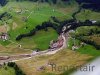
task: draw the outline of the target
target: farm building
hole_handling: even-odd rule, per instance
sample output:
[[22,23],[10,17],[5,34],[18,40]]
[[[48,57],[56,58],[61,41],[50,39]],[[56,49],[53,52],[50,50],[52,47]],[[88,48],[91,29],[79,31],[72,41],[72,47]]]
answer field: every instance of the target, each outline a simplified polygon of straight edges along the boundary
[[0,34],[0,39],[4,40],[8,40],[9,39],[9,35],[7,33],[4,33]]

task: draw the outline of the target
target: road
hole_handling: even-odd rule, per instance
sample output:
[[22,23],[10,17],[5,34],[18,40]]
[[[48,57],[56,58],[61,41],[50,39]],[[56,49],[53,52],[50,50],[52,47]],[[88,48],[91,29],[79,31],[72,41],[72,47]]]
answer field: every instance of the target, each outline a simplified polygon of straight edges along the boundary
[[[30,54],[26,54],[16,55],[9,56],[9,59],[0,60],[0,64],[3,64],[5,62],[6,63],[10,62],[14,62],[22,60],[24,60],[32,58],[36,56],[45,55],[49,55],[54,54],[63,49],[66,48],[67,44],[66,46],[67,39],[68,41],[68,36],[66,37],[64,36],[66,35],[62,33],[61,35],[64,41],[63,44],[63,46],[59,48],[53,49],[55,50],[49,50],[51,49],[48,50],[36,52],[33,54],[34,53]],[[65,34],[67,35],[69,34],[67,33]]]

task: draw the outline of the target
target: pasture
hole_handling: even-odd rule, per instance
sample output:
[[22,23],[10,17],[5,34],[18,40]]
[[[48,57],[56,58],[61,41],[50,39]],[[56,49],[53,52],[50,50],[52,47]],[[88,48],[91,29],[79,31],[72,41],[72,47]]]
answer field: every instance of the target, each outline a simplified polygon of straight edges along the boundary
[[[52,39],[53,40],[57,39],[58,34],[52,29],[50,28],[49,27],[47,32],[43,30],[42,30],[36,33],[37,34],[32,37],[26,38],[25,38],[20,41],[17,41],[15,40],[18,35],[21,34],[27,33],[38,25],[41,25],[43,21],[44,22],[52,19],[49,17],[53,16],[57,17],[60,21],[61,20],[72,18],[71,16],[73,12],[73,11],[77,10],[77,8],[78,6],[75,7],[76,4],[72,5],[72,4],[63,8],[64,7],[57,7],[56,5],[52,6],[48,5],[50,4],[44,3],[38,3],[40,4],[33,2],[25,1],[21,2],[17,2],[14,1],[10,2],[5,6],[1,8],[0,13],[6,12],[10,14],[13,17],[10,19],[6,20],[7,22],[7,27],[10,29],[6,32],[10,35],[10,39],[9,40],[5,42],[5,41],[0,40],[0,42],[3,46],[7,46],[7,45],[15,43],[14,44],[14,45],[19,44],[21,44],[23,48],[27,48],[31,49],[40,48],[42,50],[47,49],[49,45],[49,43]],[[6,31],[5,27],[2,31]],[[0,27],[1,30],[3,26],[3,24],[2,22],[2,27]],[[74,8],[71,7],[74,6]],[[5,43],[8,42],[7,44]]]
[[3,66],[5,67],[1,67],[0,70],[0,75],[16,75],[15,72],[15,70],[14,69],[7,66]]

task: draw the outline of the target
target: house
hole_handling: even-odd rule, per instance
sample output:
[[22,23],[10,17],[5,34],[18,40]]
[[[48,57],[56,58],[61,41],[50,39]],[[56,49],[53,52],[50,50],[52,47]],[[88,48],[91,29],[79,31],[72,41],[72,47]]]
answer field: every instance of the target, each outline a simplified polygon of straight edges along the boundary
[[97,22],[98,21],[92,20],[90,20],[93,24]]
[[7,33],[3,33],[0,35],[0,39],[4,40],[8,40],[9,39],[9,35]]

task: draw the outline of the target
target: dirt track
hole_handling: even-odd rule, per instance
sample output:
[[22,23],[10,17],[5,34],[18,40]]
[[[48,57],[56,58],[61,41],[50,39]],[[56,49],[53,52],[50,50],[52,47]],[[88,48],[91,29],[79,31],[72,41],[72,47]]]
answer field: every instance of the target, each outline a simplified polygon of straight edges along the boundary
[[64,34],[61,35],[63,39],[64,40],[63,45],[62,47],[51,50],[47,50],[38,52],[35,52],[35,54],[31,53],[33,54],[24,54],[16,55],[8,56],[4,57],[6,56],[1,56],[0,64],[3,64],[5,61],[5,63],[10,62],[14,62],[22,60],[29,59],[35,56],[44,55],[49,55],[54,54],[60,50],[64,49],[66,46],[66,42],[68,39],[68,37],[66,37],[66,39]]

